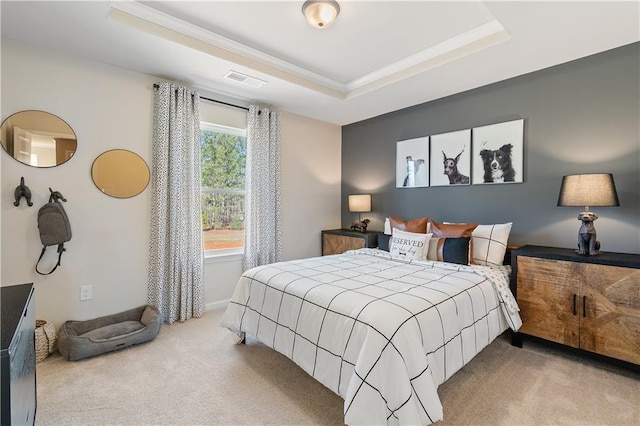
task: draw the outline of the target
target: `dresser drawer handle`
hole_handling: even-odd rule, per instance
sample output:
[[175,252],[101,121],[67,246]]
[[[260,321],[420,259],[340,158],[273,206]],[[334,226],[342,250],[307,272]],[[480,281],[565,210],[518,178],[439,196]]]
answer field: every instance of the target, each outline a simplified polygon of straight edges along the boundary
[[577,295],[575,294],[573,294],[573,315],[576,316],[577,314]]
[[587,318],[586,317],[586,295],[583,295],[583,317]]

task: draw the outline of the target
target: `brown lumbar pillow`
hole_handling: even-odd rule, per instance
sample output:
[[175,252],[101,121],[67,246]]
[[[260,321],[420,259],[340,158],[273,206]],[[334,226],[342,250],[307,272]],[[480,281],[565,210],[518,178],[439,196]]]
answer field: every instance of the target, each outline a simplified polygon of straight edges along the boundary
[[393,231],[394,228],[403,231],[417,233],[421,233],[426,234],[427,232],[428,217],[416,218],[408,221],[398,218],[393,217],[389,217],[390,224]]
[[439,223],[431,219],[430,222],[430,228],[432,233],[434,237],[439,238],[441,237],[450,238],[471,237],[474,230],[478,225],[477,223],[463,223],[459,224],[447,223]]

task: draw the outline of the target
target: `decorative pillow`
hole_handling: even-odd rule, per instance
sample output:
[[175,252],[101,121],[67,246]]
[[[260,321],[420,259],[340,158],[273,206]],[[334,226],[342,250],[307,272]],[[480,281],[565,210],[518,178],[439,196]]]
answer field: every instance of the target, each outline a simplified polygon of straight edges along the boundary
[[[451,238],[472,237],[473,230],[477,227],[478,223],[446,223],[448,222],[440,223],[432,219],[430,221],[430,228],[432,231],[434,237],[439,238]],[[468,259],[467,264],[473,264],[473,239],[469,246]]]
[[391,230],[398,229],[403,231],[417,233],[421,233],[426,234],[428,231],[428,223],[429,219],[426,217],[418,218],[407,221],[397,218],[393,217],[389,217],[389,219]]
[[406,232],[398,229],[393,229],[393,234],[390,241],[390,253],[392,257],[408,260],[425,260],[427,257],[428,244],[432,234]]
[[430,260],[461,264],[465,265],[469,263],[469,248],[471,237],[449,238],[439,237],[432,237],[429,241],[429,245],[427,258]]
[[441,223],[434,221],[432,218],[430,221],[430,227],[434,237],[456,238],[463,237],[471,237],[473,230],[479,225],[476,223]]
[[507,247],[507,243],[512,226],[512,222],[501,224],[479,225],[474,229],[472,234],[473,254],[473,261],[475,264],[488,266],[503,265],[505,255]]
[[386,235],[388,234],[380,233],[382,234],[378,234],[378,249],[381,250],[389,252],[390,248],[390,241],[391,235]]

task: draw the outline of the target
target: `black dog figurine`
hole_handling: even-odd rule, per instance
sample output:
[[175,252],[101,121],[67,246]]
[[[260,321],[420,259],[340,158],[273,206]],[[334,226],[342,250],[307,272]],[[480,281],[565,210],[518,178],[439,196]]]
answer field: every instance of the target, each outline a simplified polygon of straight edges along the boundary
[[371,220],[367,219],[363,219],[362,221],[358,222],[353,222],[350,229],[355,231],[366,232],[367,227]]
[[31,207],[34,204],[30,201],[32,196],[29,187],[25,185],[24,181],[24,177],[21,177],[20,184],[21,185],[17,186],[14,192],[15,199],[14,206],[19,206],[22,196],[26,199],[27,204]]
[[578,241],[578,250],[576,250],[577,254],[594,256],[599,254],[600,243],[597,239],[597,234],[593,222],[599,218],[594,212],[583,212],[578,215],[578,220],[582,221],[582,224],[579,230]]

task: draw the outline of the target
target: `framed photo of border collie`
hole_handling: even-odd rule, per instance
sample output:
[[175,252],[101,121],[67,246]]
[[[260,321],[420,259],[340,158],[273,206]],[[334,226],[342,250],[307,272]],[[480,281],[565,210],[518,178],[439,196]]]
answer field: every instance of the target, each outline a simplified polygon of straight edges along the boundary
[[430,186],[470,185],[471,157],[471,129],[457,131],[435,135],[431,135],[430,140],[431,147]]
[[472,129],[473,150],[472,157],[472,184],[513,183],[523,183],[523,149],[524,119],[520,119],[501,123],[479,127]]
[[429,167],[429,136],[405,140],[397,142],[396,175],[396,188],[425,187],[429,186],[429,175],[428,171]]

